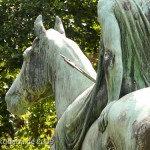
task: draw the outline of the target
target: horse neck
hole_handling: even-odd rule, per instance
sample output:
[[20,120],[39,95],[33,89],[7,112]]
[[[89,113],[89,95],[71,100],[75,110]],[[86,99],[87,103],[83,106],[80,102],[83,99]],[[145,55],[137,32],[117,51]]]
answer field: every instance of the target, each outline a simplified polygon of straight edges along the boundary
[[64,38],[65,47],[64,45],[60,46],[61,44],[62,43],[56,44],[56,43],[54,44],[58,45],[51,55],[52,60],[51,63],[50,68],[51,66],[51,81],[55,99],[56,106],[56,110],[57,118],[59,119],[63,113],[72,102],[86,89],[94,83],[84,76],[79,72],[71,67],[61,58],[60,54],[62,54],[68,57],[69,58],[79,66],[82,68],[94,78],[96,78],[96,74],[91,64],[86,57],[75,43],[70,40],[66,38]]

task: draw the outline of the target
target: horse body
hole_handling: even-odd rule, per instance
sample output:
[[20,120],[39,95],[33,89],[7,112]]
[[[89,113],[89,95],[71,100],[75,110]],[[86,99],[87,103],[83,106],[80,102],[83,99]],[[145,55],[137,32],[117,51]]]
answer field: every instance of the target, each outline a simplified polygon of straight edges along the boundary
[[150,144],[150,88],[145,88],[128,94],[117,101],[112,102],[111,106],[108,105],[102,112],[102,115],[107,113],[108,125],[106,129],[103,133],[100,130],[99,122],[101,116],[97,119],[90,128],[85,137],[84,141],[82,145],[82,150],[98,150],[100,149],[105,150],[109,149],[130,150],[139,150],[143,149],[145,150],[149,150]]

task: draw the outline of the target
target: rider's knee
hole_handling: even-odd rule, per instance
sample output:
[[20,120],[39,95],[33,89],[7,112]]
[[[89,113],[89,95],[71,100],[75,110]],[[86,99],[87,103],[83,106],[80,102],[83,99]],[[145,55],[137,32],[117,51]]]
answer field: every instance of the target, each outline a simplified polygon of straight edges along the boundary
[[109,71],[112,67],[113,69],[113,67],[115,63],[115,55],[112,50],[108,49],[106,49],[104,55],[104,59],[105,71]]

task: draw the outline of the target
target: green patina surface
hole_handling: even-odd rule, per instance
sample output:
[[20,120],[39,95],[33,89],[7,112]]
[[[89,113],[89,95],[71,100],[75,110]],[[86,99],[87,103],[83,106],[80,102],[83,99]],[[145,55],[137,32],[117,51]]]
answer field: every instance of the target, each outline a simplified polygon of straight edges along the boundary
[[[64,122],[59,133],[64,133],[57,136],[60,138],[62,134],[63,139],[59,139],[56,145],[58,150],[62,147],[63,149],[72,150],[70,149],[78,150],[81,148],[82,142],[84,138],[86,133],[91,125],[98,117],[101,113],[109,99],[114,100],[113,98],[117,99],[131,92],[150,86],[150,46],[150,28],[148,20],[142,9],[142,7],[134,1],[127,1],[117,0],[104,3],[102,0],[101,5],[104,5],[100,11],[101,18],[102,18],[100,22],[102,27],[102,38],[100,58],[99,62],[97,80],[96,84],[92,91],[86,99],[86,101],[82,107],[79,110],[78,108],[79,114],[72,119],[68,120],[70,126],[65,126]],[[115,109],[115,111],[110,109],[113,117],[121,116],[122,112],[118,110],[122,110],[124,104],[120,105],[116,103],[112,105]],[[135,114],[141,113],[142,109],[136,111],[132,106],[136,106],[136,97],[129,95],[133,99],[133,103],[129,107],[129,102],[124,102],[128,109],[134,110]],[[121,126],[124,129],[125,125],[131,129],[132,124],[128,124],[128,122]],[[131,112],[126,111],[127,115],[126,114],[127,119],[126,120],[130,118]],[[123,115],[120,121],[121,122],[125,119]],[[119,69],[117,68],[123,68],[122,74]],[[121,48],[117,45],[120,41]],[[122,82],[117,79],[122,77]],[[111,118],[113,123],[115,118]],[[112,136],[117,136],[113,132]],[[121,95],[118,98],[118,93]],[[122,131],[122,133],[127,131],[120,130]],[[104,134],[109,134],[109,131]],[[74,109],[72,106],[72,112]],[[143,7],[148,7],[147,5]],[[130,99],[126,98],[130,101]],[[120,147],[121,149],[124,147]]]

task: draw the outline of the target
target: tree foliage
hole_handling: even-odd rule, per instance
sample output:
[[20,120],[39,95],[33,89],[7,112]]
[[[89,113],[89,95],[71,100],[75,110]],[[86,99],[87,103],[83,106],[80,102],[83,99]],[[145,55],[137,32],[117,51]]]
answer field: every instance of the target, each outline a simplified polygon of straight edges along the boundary
[[[5,95],[19,71],[21,67],[23,61],[22,56],[23,51],[32,44],[35,37],[33,27],[34,21],[36,17],[40,14],[42,14],[44,23],[46,29],[52,28],[54,26],[55,16],[58,15],[62,20],[66,31],[67,37],[72,39],[79,44],[80,47],[93,63],[96,68],[96,63],[99,44],[99,26],[97,22],[97,11],[96,13],[97,1],[95,0],[73,0],[53,0],[55,1],[45,0],[40,1],[34,0],[0,0],[0,22],[1,26],[0,31],[0,93],[0,140],[13,140],[19,139],[23,141],[29,141],[27,140],[35,141],[39,139],[44,139],[49,140],[53,132],[55,125],[56,125],[55,108],[54,102],[52,97],[46,99],[35,105],[29,109],[30,115],[19,118],[11,114],[6,110]],[[12,149],[31,149],[39,147],[39,143],[38,145],[37,142],[33,142],[33,144],[11,145],[8,143],[0,143],[0,149],[5,149],[8,145]],[[46,146],[41,143],[40,148]]]

